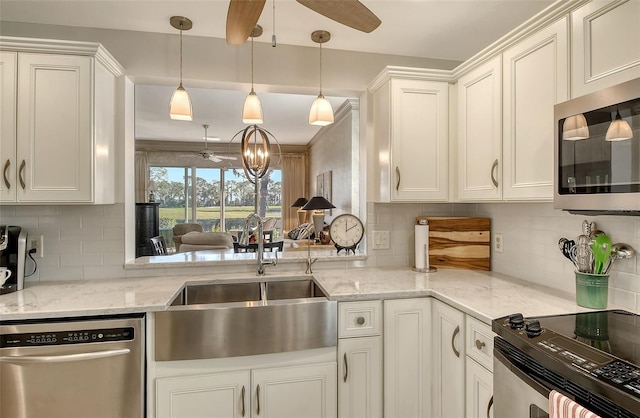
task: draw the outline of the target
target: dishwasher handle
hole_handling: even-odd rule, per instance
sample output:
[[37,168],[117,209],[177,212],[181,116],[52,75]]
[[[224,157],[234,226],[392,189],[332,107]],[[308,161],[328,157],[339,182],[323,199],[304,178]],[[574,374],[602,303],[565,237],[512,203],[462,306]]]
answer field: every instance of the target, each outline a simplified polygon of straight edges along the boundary
[[78,361],[91,360],[128,354],[132,351],[126,347],[122,349],[117,349],[94,352],[72,354],[53,356],[0,356],[0,362],[15,363],[57,363]]

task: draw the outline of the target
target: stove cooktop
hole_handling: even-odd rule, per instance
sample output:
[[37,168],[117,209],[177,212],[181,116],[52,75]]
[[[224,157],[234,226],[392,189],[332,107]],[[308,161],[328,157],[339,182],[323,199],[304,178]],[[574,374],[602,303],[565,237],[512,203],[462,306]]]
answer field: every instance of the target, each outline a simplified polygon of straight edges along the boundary
[[[560,380],[575,383],[589,393],[604,394],[619,405],[623,405],[635,414],[640,416],[640,316],[630,312],[617,310],[526,318],[519,314],[513,314],[493,321],[493,329],[508,345],[496,338],[497,350],[508,351],[514,356],[516,362],[520,362],[536,374],[547,377],[552,384],[555,378],[558,387],[562,387]],[[521,362],[517,356],[523,354]]]

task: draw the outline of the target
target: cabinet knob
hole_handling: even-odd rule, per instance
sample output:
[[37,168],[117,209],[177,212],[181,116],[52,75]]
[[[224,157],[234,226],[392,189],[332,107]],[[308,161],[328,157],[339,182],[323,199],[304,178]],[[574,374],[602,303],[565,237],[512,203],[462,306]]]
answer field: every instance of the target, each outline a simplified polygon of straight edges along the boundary
[[481,350],[486,345],[485,342],[481,341],[477,339],[475,342],[475,345],[478,350]]
[[365,322],[365,318],[361,316],[356,319],[356,323],[359,325],[363,325]]

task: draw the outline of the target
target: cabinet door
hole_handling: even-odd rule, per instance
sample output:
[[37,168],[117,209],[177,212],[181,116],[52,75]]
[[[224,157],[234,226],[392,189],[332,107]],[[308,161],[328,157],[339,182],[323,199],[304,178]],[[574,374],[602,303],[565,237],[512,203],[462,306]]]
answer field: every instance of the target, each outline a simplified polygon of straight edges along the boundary
[[471,418],[489,418],[493,417],[493,374],[467,356],[466,363],[466,417]]
[[431,317],[430,306],[431,300],[427,298],[416,299],[388,300],[384,301],[384,414],[385,418],[426,417],[430,416],[431,390],[431,348],[430,344],[431,334]]
[[14,52],[9,52],[1,51],[0,56],[0,169],[2,172],[2,177],[0,180],[0,202],[15,202],[16,198],[17,183],[16,146],[16,94],[17,72],[17,54]]
[[337,416],[337,386],[336,363],[281,367],[266,369],[257,369],[252,371],[252,409],[251,416],[255,417],[276,418],[328,418]]
[[91,129],[92,101],[92,58],[83,56],[68,56],[44,54],[19,53],[18,59],[17,144],[17,157],[18,169],[26,185],[18,189],[17,200],[28,202],[90,202],[92,198],[93,170],[93,138]]
[[340,340],[338,344],[338,354],[340,373],[338,384],[338,416],[343,417],[373,418],[382,416],[382,340],[380,336],[370,337],[348,338]]
[[391,153],[391,191],[392,201],[448,201],[448,84],[444,82],[400,79],[391,79],[391,136],[392,140]]
[[208,374],[204,375],[161,378],[156,379],[156,417],[161,418],[167,417],[176,418],[232,418],[249,416],[250,404],[250,390],[249,371],[240,371],[240,372]]
[[433,389],[433,416],[443,418],[456,418],[464,416],[464,388],[465,384],[464,379],[465,347],[464,340],[465,330],[463,313],[439,301],[434,301],[432,306],[433,318]]
[[500,186],[502,165],[501,160],[502,134],[502,72],[501,56],[499,55],[459,78],[457,86],[458,102],[458,196],[461,201],[478,200],[500,200],[502,195]]
[[568,45],[567,41],[568,19],[564,18],[503,52],[504,97],[503,134],[503,199],[508,200],[553,200],[554,124],[554,104],[568,100]]
[[640,77],[640,2],[634,1],[607,0],[590,2],[572,12],[572,97],[577,97],[607,87]]

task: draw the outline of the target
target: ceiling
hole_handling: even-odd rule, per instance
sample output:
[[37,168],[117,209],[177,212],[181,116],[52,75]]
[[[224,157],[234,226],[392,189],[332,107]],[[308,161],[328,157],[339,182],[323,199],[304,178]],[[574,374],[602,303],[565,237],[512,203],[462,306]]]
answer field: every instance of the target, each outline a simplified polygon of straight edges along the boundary
[[[545,0],[360,0],[383,21],[376,30],[367,34],[336,23],[292,0],[268,0],[258,23],[264,28],[264,34],[254,42],[271,42],[271,35],[275,32],[278,44],[316,46],[309,37],[310,29],[324,29],[331,32],[331,41],[322,48],[417,57],[464,61],[554,2]],[[228,0],[189,1],[164,0],[1,0],[0,5],[1,20],[21,22],[175,34],[176,30],[168,24],[168,17],[175,15],[188,16],[193,22],[193,28],[184,35],[224,38]],[[215,124],[196,113],[194,123],[186,125],[169,120],[166,116],[168,109],[167,100],[175,86],[136,86],[136,139],[192,141],[202,140],[204,133],[201,123],[212,124],[207,135],[220,137],[224,141],[229,141],[238,130],[237,117],[247,92],[189,88],[195,113],[199,109],[213,109]],[[313,96],[276,94],[260,92],[260,97],[270,130],[281,144],[306,144],[319,129],[306,123]],[[329,98],[335,111],[346,98]],[[277,115],[268,113],[269,107],[281,110]],[[273,9],[274,1],[276,9],[274,26]],[[224,106],[210,107],[223,102]],[[231,121],[227,127],[224,121]]]

